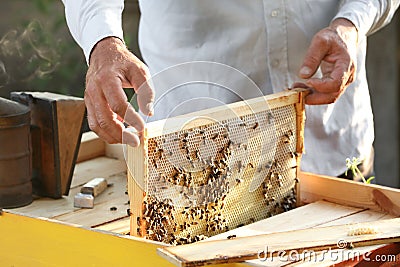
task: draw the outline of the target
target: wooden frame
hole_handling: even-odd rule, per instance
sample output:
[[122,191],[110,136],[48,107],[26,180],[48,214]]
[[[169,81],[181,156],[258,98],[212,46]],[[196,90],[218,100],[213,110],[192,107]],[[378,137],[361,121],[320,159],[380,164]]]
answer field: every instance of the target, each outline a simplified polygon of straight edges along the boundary
[[[184,129],[195,128],[208,125],[215,121],[222,121],[260,112],[265,111],[268,106],[271,110],[277,108],[291,105],[295,105],[297,126],[296,131],[297,140],[296,145],[296,151],[299,156],[296,156],[297,163],[296,166],[300,166],[300,161],[304,148],[303,144],[304,136],[303,132],[305,119],[304,102],[305,96],[309,91],[305,89],[296,89],[292,90],[288,90],[275,94],[265,96],[210,109],[204,110],[175,117],[171,119],[156,121],[147,124],[142,136],[140,146],[135,148],[128,146],[127,153],[128,177],[128,190],[130,197],[131,225],[131,234],[137,236],[138,229],[142,227],[138,223],[137,218],[142,216],[143,200],[145,193],[141,187],[134,178],[137,177],[140,179],[146,180],[148,176],[148,162],[147,157],[148,139],[180,131],[182,130],[182,121],[186,122]],[[296,173],[300,169],[296,167]],[[296,192],[299,192],[298,187]]]

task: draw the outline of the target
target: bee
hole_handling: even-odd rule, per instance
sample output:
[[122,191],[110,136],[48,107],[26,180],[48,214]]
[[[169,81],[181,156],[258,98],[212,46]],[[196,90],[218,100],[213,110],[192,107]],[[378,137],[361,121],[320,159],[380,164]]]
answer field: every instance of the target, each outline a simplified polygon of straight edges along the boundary
[[219,133],[215,133],[212,137],[211,135],[211,139],[214,140],[218,137]]
[[236,180],[236,183],[237,185],[241,183],[243,180],[239,178],[234,179]]
[[153,164],[156,169],[158,168],[158,165],[155,159],[153,159]]
[[291,141],[290,137],[286,134],[284,135],[283,136],[283,141],[285,144],[289,144]]
[[257,121],[252,128],[254,131],[257,127],[258,129],[259,124]]
[[270,112],[268,112],[267,115],[267,120],[268,124],[271,124],[272,120],[274,117],[272,113]]
[[236,238],[236,235],[231,235],[227,236],[227,239],[230,239],[228,240]]

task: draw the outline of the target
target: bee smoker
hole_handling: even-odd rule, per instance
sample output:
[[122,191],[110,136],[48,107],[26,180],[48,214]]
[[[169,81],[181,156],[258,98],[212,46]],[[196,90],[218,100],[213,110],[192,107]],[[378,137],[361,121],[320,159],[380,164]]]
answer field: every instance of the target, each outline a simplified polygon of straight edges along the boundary
[[0,208],[13,208],[27,205],[32,202],[32,187],[31,176],[32,170],[31,155],[30,122],[30,108],[19,103],[2,98],[0,98]]

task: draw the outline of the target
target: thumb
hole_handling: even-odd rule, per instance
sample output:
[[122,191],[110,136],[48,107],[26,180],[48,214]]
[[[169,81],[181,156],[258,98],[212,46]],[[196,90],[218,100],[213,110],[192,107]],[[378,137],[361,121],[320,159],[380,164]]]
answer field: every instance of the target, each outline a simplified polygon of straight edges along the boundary
[[329,49],[329,43],[327,39],[328,37],[326,32],[323,30],[316,34],[313,38],[309,47],[306,54],[299,72],[299,77],[303,79],[309,79],[314,75],[321,63],[324,58],[328,53]]

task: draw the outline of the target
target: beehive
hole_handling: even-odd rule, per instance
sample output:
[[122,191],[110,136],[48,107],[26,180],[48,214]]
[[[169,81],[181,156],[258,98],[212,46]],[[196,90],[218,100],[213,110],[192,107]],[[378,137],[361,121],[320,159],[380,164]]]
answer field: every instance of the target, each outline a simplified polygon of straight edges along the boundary
[[189,243],[275,215],[295,207],[299,192],[297,174],[303,148],[304,102],[305,90],[296,89],[189,114],[147,124],[140,147],[134,148],[128,147],[127,152],[128,176],[128,188],[130,199],[131,223],[131,234],[149,239],[172,244],[180,244]]

